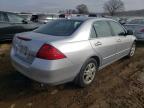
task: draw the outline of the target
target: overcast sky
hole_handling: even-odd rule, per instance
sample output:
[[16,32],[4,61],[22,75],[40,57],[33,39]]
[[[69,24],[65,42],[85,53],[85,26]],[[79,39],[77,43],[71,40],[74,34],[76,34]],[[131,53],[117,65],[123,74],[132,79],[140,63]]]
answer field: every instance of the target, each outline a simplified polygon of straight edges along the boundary
[[[79,4],[86,4],[91,12],[102,12],[103,10],[103,6],[104,2],[109,1],[107,0],[0,0],[0,10],[9,11],[14,11],[18,12],[22,11],[29,12],[34,12],[32,11],[37,12],[37,11],[42,12],[55,12],[59,10],[68,9],[73,9]],[[133,10],[144,9],[144,0],[122,0],[124,1],[126,10]]]

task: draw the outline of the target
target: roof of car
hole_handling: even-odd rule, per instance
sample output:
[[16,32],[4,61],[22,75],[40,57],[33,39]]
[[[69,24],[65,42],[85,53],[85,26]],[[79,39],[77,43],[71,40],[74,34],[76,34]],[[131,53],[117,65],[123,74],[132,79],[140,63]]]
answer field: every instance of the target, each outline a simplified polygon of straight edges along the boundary
[[17,14],[17,13],[4,11],[0,11],[0,13],[6,13]]
[[109,18],[96,17],[73,17],[69,19],[74,20],[78,20],[82,21],[91,20],[114,20]]
[[89,19],[93,19],[89,17],[71,17],[73,18],[69,18],[73,20],[78,20],[85,21]]

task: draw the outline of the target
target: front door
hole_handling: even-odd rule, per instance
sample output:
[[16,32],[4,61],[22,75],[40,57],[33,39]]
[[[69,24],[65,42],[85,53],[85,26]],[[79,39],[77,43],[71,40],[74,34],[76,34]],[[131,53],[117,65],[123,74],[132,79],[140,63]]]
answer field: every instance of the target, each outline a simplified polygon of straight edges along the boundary
[[120,58],[128,54],[131,47],[130,39],[129,36],[124,35],[126,34],[126,30],[122,27],[123,26],[118,23],[113,21],[109,21],[109,23],[112,28],[114,36],[117,37],[117,41],[116,39],[117,45],[117,57]]

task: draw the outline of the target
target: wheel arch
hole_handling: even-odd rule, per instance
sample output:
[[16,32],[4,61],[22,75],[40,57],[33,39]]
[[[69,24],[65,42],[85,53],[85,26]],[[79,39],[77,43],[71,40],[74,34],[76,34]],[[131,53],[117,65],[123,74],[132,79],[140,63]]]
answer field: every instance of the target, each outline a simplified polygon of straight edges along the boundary
[[97,56],[93,56],[89,57],[92,58],[96,60],[98,67],[99,68],[101,63],[100,58]]

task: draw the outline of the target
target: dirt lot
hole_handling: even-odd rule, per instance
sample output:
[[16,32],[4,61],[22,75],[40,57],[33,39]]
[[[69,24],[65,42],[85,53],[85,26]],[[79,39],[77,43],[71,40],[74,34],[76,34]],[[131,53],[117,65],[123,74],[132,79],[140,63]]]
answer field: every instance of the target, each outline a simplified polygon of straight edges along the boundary
[[130,59],[123,59],[116,62],[97,73],[96,79],[92,85],[86,88],[82,89],[79,88],[70,83],[53,87],[47,86],[41,86],[37,83],[25,77],[14,70],[11,65],[9,57],[9,53],[10,45],[6,44],[0,45],[0,108],[144,108],[144,52],[144,46],[141,42],[138,46],[136,53],[134,57]]

